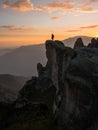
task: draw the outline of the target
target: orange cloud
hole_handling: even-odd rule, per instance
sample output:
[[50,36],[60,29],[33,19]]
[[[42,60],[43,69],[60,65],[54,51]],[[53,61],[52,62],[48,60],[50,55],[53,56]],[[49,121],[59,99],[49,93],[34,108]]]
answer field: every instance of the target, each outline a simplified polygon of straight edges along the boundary
[[98,26],[98,25],[93,25],[89,26],[79,27],[82,29],[88,29],[97,28]]
[[98,2],[98,0],[90,0],[89,2],[93,3],[94,2]]
[[36,10],[43,11],[53,12],[54,11],[72,11],[74,8],[74,2],[70,1],[66,0],[68,1],[62,2],[60,1],[56,2],[54,1],[46,4],[46,5],[42,6],[38,6],[37,5]]
[[75,30],[68,30],[65,32],[78,32],[82,30],[77,29],[73,29]]
[[94,2],[98,2],[98,1],[94,0],[90,0],[86,2],[81,2],[79,7],[78,10],[79,12],[90,13],[98,12],[98,10],[93,7],[95,6],[92,6]]
[[79,2],[78,4],[74,2],[76,1],[72,0],[68,1],[70,0],[53,0],[53,1],[42,6],[39,6],[35,7],[35,10],[42,11],[52,12],[57,11],[63,11],[64,13],[67,12],[76,12],[87,13],[91,13],[98,12],[98,10],[97,8],[96,10],[94,6],[92,6],[92,2],[95,3],[93,2],[98,2],[98,0],[93,0],[95,1],[91,0],[90,0],[86,2]]
[[52,20],[57,20],[61,17],[55,16],[51,17]]
[[29,1],[31,0],[18,0],[15,2],[12,1],[14,0],[6,0],[4,3],[3,1],[3,5],[2,3],[3,8],[9,8],[17,10],[24,11],[33,10],[34,9],[33,4]]
[[74,0],[52,0],[52,2],[49,2],[44,5],[34,6],[33,3],[32,4],[30,0],[16,0],[16,2],[13,2],[13,0],[5,0],[7,1],[3,2],[2,7],[5,8],[10,8],[15,10],[26,11],[30,10],[43,11],[48,12],[61,11],[65,14],[67,12],[71,12],[75,11],[73,12],[89,13],[98,12],[98,9],[95,9],[94,5],[93,7],[92,5],[96,2],[98,2],[98,0],[89,0],[85,2],[78,2],[78,3]]
[[98,10],[94,9],[91,7],[84,7],[82,8],[81,8],[77,11],[84,13],[93,13],[98,12]]

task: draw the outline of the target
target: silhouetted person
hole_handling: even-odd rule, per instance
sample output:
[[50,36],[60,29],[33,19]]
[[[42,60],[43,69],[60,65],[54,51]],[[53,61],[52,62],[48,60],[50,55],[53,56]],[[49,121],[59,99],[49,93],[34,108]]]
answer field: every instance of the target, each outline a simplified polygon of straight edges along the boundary
[[51,37],[52,40],[54,40],[54,34],[52,34]]

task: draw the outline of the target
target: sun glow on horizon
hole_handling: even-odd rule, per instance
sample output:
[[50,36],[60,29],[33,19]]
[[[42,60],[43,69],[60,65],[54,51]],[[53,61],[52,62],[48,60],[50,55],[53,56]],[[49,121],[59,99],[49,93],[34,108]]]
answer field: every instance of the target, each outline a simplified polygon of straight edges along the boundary
[[59,0],[57,1],[53,0],[47,1],[49,0],[43,1],[45,0],[38,1],[40,0],[21,0],[23,1],[17,0],[9,0],[11,1],[6,0],[2,0],[0,7],[0,47],[7,46],[19,46],[23,45],[36,44],[45,43],[46,40],[51,39],[51,34],[54,33],[55,37],[55,39],[59,40],[63,40],[67,38],[81,35],[93,37],[98,37],[98,11],[97,7],[98,5],[98,1],[88,0],[78,0],[80,1],[74,0],[69,0],[71,1],[65,0]]

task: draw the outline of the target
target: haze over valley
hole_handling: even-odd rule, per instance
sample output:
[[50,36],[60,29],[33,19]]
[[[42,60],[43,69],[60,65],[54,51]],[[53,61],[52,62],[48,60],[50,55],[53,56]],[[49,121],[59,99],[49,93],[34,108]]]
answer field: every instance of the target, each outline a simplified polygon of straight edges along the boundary
[[[0,57],[0,74],[11,74],[19,76],[24,76],[29,77],[35,75],[37,75],[37,63],[39,63],[39,62],[43,64],[44,65],[45,65],[47,60],[46,59],[45,50],[46,52],[45,47],[45,45],[43,44],[37,44],[39,45],[34,45],[22,46],[18,48],[14,49],[10,50],[12,49],[5,50],[4,55],[3,53]],[[73,37],[68,39],[63,40],[63,44],[64,42],[65,46],[68,46],[73,47],[74,44],[77,38],[80,37],[82,38],[85,45],[89,43],[90,43],[91,39],[91,37],[81,36],[75,36],[77,37]],[[0,52],[2,53],[2,49]]]

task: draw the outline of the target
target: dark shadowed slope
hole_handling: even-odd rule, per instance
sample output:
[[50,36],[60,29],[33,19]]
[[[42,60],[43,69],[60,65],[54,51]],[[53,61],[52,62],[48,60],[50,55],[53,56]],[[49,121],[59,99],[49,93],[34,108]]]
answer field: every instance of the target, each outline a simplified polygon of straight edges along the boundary
[[14,50],[12,49],[7,48],[9,49],[6,48],[2,49],[3,48],[0,48],[0,56],[5,55],[5,54],[10,52]]
[[16,99],[18,92],[22,87],[28,79],[29,78],[26,78],[21,76],[17,76],[5,74],[4,75],[0,75],[0,102],[3,101],[7,102],[8,101],[14,101],[12,100]]

